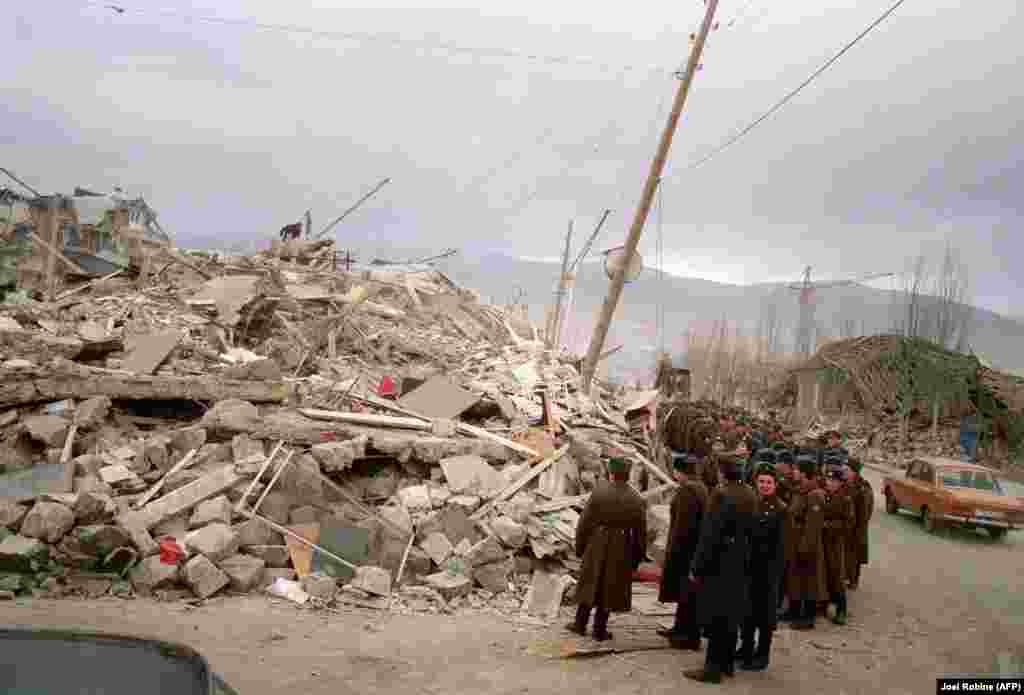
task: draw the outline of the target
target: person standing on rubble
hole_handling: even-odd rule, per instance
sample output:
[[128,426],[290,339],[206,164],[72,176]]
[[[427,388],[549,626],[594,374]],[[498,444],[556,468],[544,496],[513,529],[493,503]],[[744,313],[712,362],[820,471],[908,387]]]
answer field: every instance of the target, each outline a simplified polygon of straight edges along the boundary
[[689,582],[688,574],[699,536],[702,519],[708,503],[708,490],[701,481],[693,478],[698,460],[691,455],[673,454],[673,464],[675,477],[679,484],[670,506],[670,523],[666,553],[658,599],[659,603],[677,603],[674,625],[668,630],[659,629],[658,634],[669,639],[673,648],[699,651],[701,647],[700,632],[696,610],[696,597]]
[[754,476],[758,497],[758,502],[752,536],[750,568],[750,614],[744,623],[741,633],[741,645],[737,655],[742,669],[760,671],[768,667],[773,634],[777,626],[777,606],[784,560],[784,530],[788,506],[777,497],[777,476],[775,468],[769,464],[759,464]]
[[846,625],[848,610],[846,588],[847,573],[846,568],[846,543],[855,521],[854,505],[848,490],[844,490],[845,481],[842,466],[832,464],[828,469],[825,485],[824,518],[822,539],[825,561],[825,580],[830,602],[834,604],[835,610],[832,622],[838,625]]
[[854,590],[858,589],[861,573],[861,566],[868,563],[869,553],[869,525],[874,509],[874,491],[870,484],[861,474],[863,465],[859,459],[851,458],[849,464],[851,475],[847,483],[851,491],[851,497],[854,507],[854,524],[848,537],[847,560],[847,569],[849,589]]
[[702,522],[700,539],[692,562],[689,578],[699,592],[697,604],[698,620],[709,636],[703,668],[683,672],[686,678],[700,682],[720,683],[723,676],[733,676],[738,628],[747,617],[749,608],[748,561],[753,520],[757,502],[755,492],[741,483],[735,457],[723,456],[718,463],[723,484],[712,492],[707,511]]
[[302,234],[303,226],[301,222],[297,222],[285,226],[279,231],[280,238],[284,241],[299,239]]
[[800,485],[794,494],[788,517],[789,524],[786,530],[787,585],[793,629],[801,630],[814,629],[818,602],[827,598],[823,572],[825,564],[822,540],[825,494],[817,484],[818,464],[813,458],[803,456],[798,459],[798,481]]
[[645,557],[647,528],[646,504],[642,497],[629,486],[629,463],[623,458],[614,457],[607,463],[611,481],[602,481],[591,494],[578,523],[575,542],[575,554],[583,560],[577,598],[578,606],[575,621],[565,628],[579,635],[585,634],[592,608],[596,610],[592,637],[600,642],[613,638],[607,627],[610,612],[627,612],[631,609],[632,587],[632,575]]

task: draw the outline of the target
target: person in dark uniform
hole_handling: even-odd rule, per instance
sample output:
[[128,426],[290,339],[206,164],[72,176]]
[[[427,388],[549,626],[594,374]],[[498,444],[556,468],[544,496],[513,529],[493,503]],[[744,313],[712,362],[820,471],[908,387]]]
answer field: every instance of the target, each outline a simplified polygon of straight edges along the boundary
[[697,609],[699,623],[708,631],[709,639],[703,668],[683,672],[686,678],[702,682],[720,683],[723,675],[733,676],[738,628],[747,617],[749,606],[747,568],[750,540],[757,502],[755,492],[741,483],[734,457],[723,456],[718,463],[724,483],[712,492],[707,512],[703,519],[700,538],[690,571],[690,581],[698,587],[699,595]]
[[715,455],[708,455],[701,460],[700,467],[700,477],[709,494],[719,486],[719,472]]
[[861,573],[861,566],[868,563],[869,555],[869,542],[868,537],[870,520],[874,510],[874,491],[869,482],[861,476],[863,465],[857,458],[850,458],[851,479],[847,483],[851,488],[851,498],[854,504],[855,516],[854,525],[848,540],[849,546],[847,552],[848,564],[847,571],[850,591],[858,589]]
[[846,541],[854,525],[854,506],[848,490],[844,490],[845,479],[841,466],[833,465],[828,469],[825,485],[824,516],[822,539],[825,563],[824,569],[825,582],[829,597],[829,601],[835,605],[835,613],[832,620],[835,624],[846,625],[848,610],[846,588],[847,573],[846,568]]
[[750,586],[750,612],[741,632],[741,645],[737,654],[742,670],[764,670],[768,666],[773,633],[777,626],[777,598],[780,593],[784,555],[784,531],[787,507],[776,495],[777,483],[776,472],[772,466],[763,464],[758,466],[755,476],[758,499],[758,503],[753,531],[749,574]]
[[798,459],[800,486],[794,493],[788,516],[789,524],[785,532],[787,565],[787,590],[790,602],[793,629],[804,630],[815,628],[817,603],[828,598],[824,583],[824,551],[822,543],[825,494],[817,484],[817,462],[805,456]]
[[642,497],[628,485],[629,463],[623,458],[611,458],[607,466],[611,480],[599,483],[592,493],[578,522],[575,543],[576,555],[582,559],[582,567],[577,597],[578,607],[575,621],[565,628],[583,636],[589,621],[591,609],[596,609],[592,638],[599,641],[609,640],[613,635],[606,630],[610,612],[627,612],[631,609],[632,576],[645,556],[647,527],[646,504]]
[[670,523],[665,561],[658,598],[659,603],[677,603],[675,620],[671,629],[659,630],[658,634],[669,639],[674,648],[698,651],[701,647],[700,632],[696,611],[696,598],[689,580],[689,570],[699,537],[701,524],[708,502],[708,491],[702,482],[694,477],[697,461],[695,457],[684,455],[673,455],[675,477],[679,485],[670,507]]

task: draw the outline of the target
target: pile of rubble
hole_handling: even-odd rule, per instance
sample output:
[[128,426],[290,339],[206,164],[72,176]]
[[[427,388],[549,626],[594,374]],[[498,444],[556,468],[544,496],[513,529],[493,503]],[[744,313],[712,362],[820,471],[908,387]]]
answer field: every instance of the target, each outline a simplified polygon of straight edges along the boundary
[[[589,398],[578,391],[574,361],[545,351],[535,329],[513,308],[485,305],[434,268],[380,264],[337,271],[332,243],[293,241],[251,257],[174,256],[143,279],[124,272],[68,288],[49,302],[28,301],[0,308],[0,596],[76,593],[208,598],[220,592],[265,590],[298,603],[331,601],[398,610],[444,611],[461,607],[553,618],[579,564],[572,546],[580,510],[600,475],[602,449],[612,444],[639,462],[632,483],[655,503],[673,486],[619,414],[625,395],[599,385]],[[652,506],[652,535],[665,536],[668,507]]]

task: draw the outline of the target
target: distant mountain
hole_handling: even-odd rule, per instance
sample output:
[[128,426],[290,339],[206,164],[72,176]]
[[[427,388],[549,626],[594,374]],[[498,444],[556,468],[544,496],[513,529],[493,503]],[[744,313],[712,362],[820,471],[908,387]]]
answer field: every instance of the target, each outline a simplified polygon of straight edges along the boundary
[[[698,333],[709,333],[714,320],[727,319],[748,335],[756,332],[758,320],[774,311],[783,330],[783,349],[792,349],[799,314],[798,295],[786,285],[741,286],[669,275],[660,280],[655,272],[645,271],[639,280],[626,286],[606,343],[609,348],[624,343],[623,350],[607,360],[610,373],[622,379],[649,379],[653,369],[654,352],[658,349],[657,316],[660,302],[664,305],[666,347],[674,356],[685,352],[684,332],[689,328]],[[530,317],[542,327],[547,309],[552,302],[559,269],[557,264],[522,260],[497,253],[477,257],[458,255],[438,264],[460,286],[477,289],[485,300],[504,304],[521,292],[530,309]],[[857,335],[884,332],[894,327],[896,292],[855,285],[819,291],[817,298],[816,319],[819,335],[836,336],[853,329]],[[971,346],[994,364],[1007,370],[1024,368],[1024,323],[977,307],[971,331]],[[596,317],[609,285],[600,263],[589,263],[578,269],[573,308],[566,343],[581,354],[586,350]]]

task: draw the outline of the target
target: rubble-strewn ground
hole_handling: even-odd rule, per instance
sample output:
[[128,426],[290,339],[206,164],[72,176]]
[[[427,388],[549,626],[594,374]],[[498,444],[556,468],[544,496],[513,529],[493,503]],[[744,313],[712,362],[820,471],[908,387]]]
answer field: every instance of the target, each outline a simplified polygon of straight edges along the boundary
[[[141,600],[21,600],[3,605],[4,621],[13,624],[81,626],[152,635],[190,644],[199,649],[242,695],[345,693],[444,693],[448,695],[544,692],[666,693],[710,688],[686,683],[679,672],[701,660],[699,655],[660,650],[576,660],[550,659],[530,654],[532,644],[566,637],[559,630],[516,625],[508,618],[483,614],[396,616],[373,610],[308,611],[260,596],[216,598],[198,608]],[[959,532],[936,537],[926,535],[912,517],[885,515],[880,499],[872,526],[872,564],[866,569],[862,588],[851,595],[851,624],[841,628],[820,621],[814,633],[779,632],[772,668],[764,674],[740,674],[721,688],[734,693],[931,693],[937,675],[950,672],[990,672],[1024,658],[1024,539],[1014,536],[997,544],[980,535]],[[612,618],[617,642],[658,643],[652,633],[657,619],[635,616]],[[870,470],[868,478],[879,492],[881,475]]]

